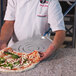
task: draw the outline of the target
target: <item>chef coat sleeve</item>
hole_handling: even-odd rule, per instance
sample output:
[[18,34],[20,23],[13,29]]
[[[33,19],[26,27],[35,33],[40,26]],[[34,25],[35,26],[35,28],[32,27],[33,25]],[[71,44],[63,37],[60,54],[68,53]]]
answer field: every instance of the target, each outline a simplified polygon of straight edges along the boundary
[[15,1],[17,0],[8,0],[7,2],[7,6],[5,15],[4,20],[8,20],[12,21],[15,20],[15,12],[16,8],[15,10],[16,6],[16,5]]
[[48,8],[48,23],[50,24],[50,28],[51,28],[53,32],[59,30],[65,30],[64,19],[62,12],[61,6],[60,5],[58,1],[59,0],[50,0],[50,2]]

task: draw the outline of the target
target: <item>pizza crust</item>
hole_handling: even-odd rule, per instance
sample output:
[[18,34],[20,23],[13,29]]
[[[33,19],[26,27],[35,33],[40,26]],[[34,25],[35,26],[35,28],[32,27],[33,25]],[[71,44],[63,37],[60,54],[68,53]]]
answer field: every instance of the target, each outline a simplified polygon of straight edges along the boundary
[[39,62],[34,64],[33,64],[27,68],[23,69],[13,70],[7,70],[0,68],[0,72],[22,72],[27,71],[32,69],[38,64],[39,64]]

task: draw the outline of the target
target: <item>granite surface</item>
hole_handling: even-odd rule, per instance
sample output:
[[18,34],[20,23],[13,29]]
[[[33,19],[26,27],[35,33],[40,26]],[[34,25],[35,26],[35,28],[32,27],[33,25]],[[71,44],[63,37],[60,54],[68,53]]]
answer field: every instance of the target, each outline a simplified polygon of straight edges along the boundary
[[[76,76],[76,49],[68,48],[66,48],[64,49],[61,48],[59,49],[52,54],[52,56],[45,60],[39,63],[35,68],[28,71],[27,71],[20,73],[1,73],[0,71],[0,76]],[[47,49],[47,48],[51,42],[52,41],[50,41],[47,39],[42,40],[40,37],[35,37],[37,38],[34,38],[26,40],[21,41],[12,46],[12,48],[16,50],[16,51],[25,52],[27,51],[29,54],[30,50],[31,52],[35,49],[39,50],[40,51]],[[34,43],[31,43],[32,42]]]

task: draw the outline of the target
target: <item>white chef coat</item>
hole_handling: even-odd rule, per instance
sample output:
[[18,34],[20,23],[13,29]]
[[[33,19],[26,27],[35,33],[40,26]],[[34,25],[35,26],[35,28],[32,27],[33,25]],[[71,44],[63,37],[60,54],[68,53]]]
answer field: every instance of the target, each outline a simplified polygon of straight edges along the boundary
[[[62,10],[58,1],[59,0],[50,0],[43,4],[39,2],[41,1],[39,0],[8,0],[8,3],[5,15],[4,20],[14,21],[15,19],[14,28],[14,32],[16,36],[16,37],[19,41],[24,39],[28,39],[26,38],[31,37],[37,35],[43,35],[48,28],[50,27],[52,30],[53,31],[61,30],[65,30],[64,21],[63,17]],[[9,46],[13,44],[14,43],[12,39],[11,39],[9,43]],[[50,26],[48,24],[49,22]]]

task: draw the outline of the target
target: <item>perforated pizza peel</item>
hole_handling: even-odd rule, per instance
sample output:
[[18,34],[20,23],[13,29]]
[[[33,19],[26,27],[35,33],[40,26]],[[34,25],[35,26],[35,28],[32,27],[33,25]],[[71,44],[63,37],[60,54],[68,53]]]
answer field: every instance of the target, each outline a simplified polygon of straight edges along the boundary
[[30,53],[34,51],[35,50],[41,51],[42,52],[46,50],[52,42],[52,40],[47,38],[46,36],[43,40],[42,36],[36,36],[31,38],[25,39],[16,43],[12,46],[13,49],[19,52],[23,52]]

